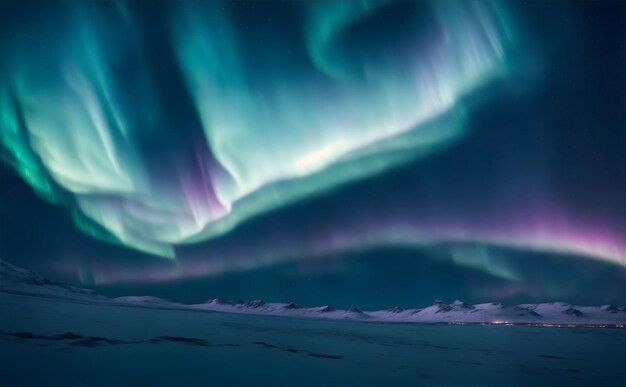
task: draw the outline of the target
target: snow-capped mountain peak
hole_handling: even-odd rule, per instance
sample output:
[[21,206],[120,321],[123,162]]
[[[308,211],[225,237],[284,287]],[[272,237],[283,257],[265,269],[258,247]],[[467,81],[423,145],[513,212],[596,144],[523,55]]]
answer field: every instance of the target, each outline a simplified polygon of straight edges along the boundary
[[555,324],[605,324],[622,325],[626,324],[626,307],[618,307],[613,305],[591,306],[577,306],[562,302],[556,302],[508,306],[500,302],[493,302],[470,305],[460,300],[456,300],[448,304],[441,300],[435,300],[431,305],[421,309],[407,309],[400,306],[389,309],[374,311],[363,311],[355,307],[344,309],[335,309],[327,305],[319,307],[306,307],[293,303],[270,303],[263,300],[228,302],[218,298],[210,299],[201,304],[190,305],[171,302],[154,296],[128,296],[111,299],[100,295],[94,291],[51,280],[1,260],[0,265],[0,292],[12,294],[23,294],[70,299],[79,299],[83,302],[103,302],[119,305],[149,308],[185,309],[190,310],[306,318],[343,319],[389,322],[438,323],[476,323]]

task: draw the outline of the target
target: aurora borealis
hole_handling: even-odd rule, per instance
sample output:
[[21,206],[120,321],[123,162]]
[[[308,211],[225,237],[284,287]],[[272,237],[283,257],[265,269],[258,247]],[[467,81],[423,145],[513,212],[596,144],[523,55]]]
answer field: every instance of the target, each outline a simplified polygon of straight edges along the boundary
[[[299,269],[286,284],[338,272],[344,279],[378,271],[431,270],[450,288],[477,298],[485,290],[471,278],[485,277],[507,297],[542,301],[545,297],[583,297],[589,285],[623,303],[626,286],[626,38],[624,4],[527,4],[493,1],[324,1],[311,2],[191,1],[158,1],[150,8],[140,1],[25,1],[3,5],[0,45],[0,142],[3,160],[2,252],[69,279],[96,286],[165,286],[192,280],[220,282],[211,290],[230,289],[223,282],[255,280],[249,291],[271,288],[277,272],[293,265]],[[406,254],[434,264],[409,263]],[[389,286],[392,299],[403,290]],[[25,244],[41,238],[41,248]],[[291,297],[287,290],[269,297]],[[365,278],[353,286],[367,287]]]
[[[419,153],[424,154],[461,135],[461,112],[455,112],[457,101],[496,75],[504,65],[507,39],[503,31],[505,23],[491,4],[434,2],[428,16],[435,18],[427,33],[433,36],[423,43],[411,24],[402,38],[408,41],[381,57],[369,53],[356,63],[343,55],[350,26],[376,13],[384,2],[358,2],[302,3],[306,57],[274,35],[281,32],[265,24],[255,27],[270,35],[253,46],[241,48],[254,38],[233,30],[236,16],[228,14],[223,3],[188,2],[175,9],[164,27],[171,33],[173,55],[200,121],[206,145],[177,151],[192,154],[193,165],[174,153],[172,176],[161,182],[161,163],[141,154],[149,137],[189,131],[184,121],[165,126],[154,86],[145,74],[146,67],[135,63],[118,70],[143,43],[109,36],[109,32],[124,24],[124,4],[112,2],[107,10],[94,3],[70,3],[60,24],[65,32],[48,43],[42,30],[31,39],[53,46],[61,40],[66,47],[36,54],[19,52],[30,45],[19,37],[7,47],[16,57],[7,64],[8,83],[3,90],[4,145],[18,170],[35,188],[57,199],[60,190],[73,196],[69,204],[76,212],[79,224],[93,223],[112,237],[129,246],[159,255],[174,257],[172,245],[227,232],[235,223],[252,215],[353,178],[370,175]],[[127,76],[136,79],[141,108],[129,113],[124,105]],[[306,59],[312,68],[291,70]],[[429,122],[445,115],[452,116],[434,124]],[[123,32],[132,36],[135,22]],[[149,61],[137,54],[136,63]],[[88,18],[101,23],[85,23]]]

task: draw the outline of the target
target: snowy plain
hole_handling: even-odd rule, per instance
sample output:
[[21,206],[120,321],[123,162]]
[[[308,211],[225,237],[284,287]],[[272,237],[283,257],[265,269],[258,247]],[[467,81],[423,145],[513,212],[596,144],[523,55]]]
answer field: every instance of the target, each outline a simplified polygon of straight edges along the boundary
[[[273,304],[260,301],[227,303],[216,299],[197,305],[176,304],[153,297],[129,297],[110,299],[90,290],[56,282],[3,262],[0,268],[0,380],[3,385],[93,386],[98,385],[266,385],[270,386],[343,385],[623,385],[626,375],[624,356],[626,330],[620,328],[626,320],[625,308],[612,306],[583,307],[560,303],[507,306],[497,303],[474,305],[437,302],[423,309],[395,308],[383,311],[335,310],[329,307],[304,308],[294,304]],[[508,325],[515,322],[533,325]]]

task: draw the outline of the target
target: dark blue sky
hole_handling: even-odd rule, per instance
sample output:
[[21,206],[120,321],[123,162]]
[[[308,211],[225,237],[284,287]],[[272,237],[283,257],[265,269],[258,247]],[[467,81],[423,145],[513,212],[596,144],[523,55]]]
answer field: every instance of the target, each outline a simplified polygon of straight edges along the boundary
[[[561,300],[576,303],[626,303],[626,75],[626,6],[624,2],[558,2],[503,2],[517,34],[509,54],[509,72],[459,100],[465,113],[463,135],[432,152],[379,173],[372,173],[281,204],[242,221],[227,233],[195,243],[176,245],[176,261],[141,252],[129,244],[104,242],[81,231],[72,220],[77,208],[71,189],[53,182],[63,205],[54,205],[36,195],[32,188],[14,171],[15,153],[8,142],[3,143],[4,163],[0,169],[0,250],[1,258],[57,279],[89,285],[107,295],[148,294],[194,303],[208,298],[253,299],[374,308],[423,305],[437,298],[448,300],[524,302]],[[140,158],[152,168],[150,178],[159,181],[158,188],[168,192],[179,165],[185,165],[193,181],[222,172],[206,172],[203,165],[216,165],[220,156],[202,134],[202,116],[193,105],[198,96],[190,92],[176,56],[178,46],[166,25],[173,2],[160,2],[148,8],[147,3],[131,2],[124,9],[142,52],[121,52],[130,63],[115,69],[116,94],[124,101],[122,111],[151,114],[144,99],[129,100],[154,90],[158,108],[155,133],[142,127]],[[245,65],[266,76],[253,80],[263,86],[283,77],[296,81],[313,72],[315,61],[311,61],[298,34],[304,22],[302,6],[277,2],[239,2],[227,6],[231,25],[239,31]],[[343,60],[350,70],[369,60],[370,50],[413,39],[413,31],[427,43],[438,26],[429,26],[425,2],[391,4],[350,25],[337,44],[351,49]],[[64,25],[61,2],[9,2],[2,5],[3,56],[11,46],[38,39],[38,20],[50,28]],[[28,128],[30,103],[21,95],[12,60],[2,59],[0,73],[24,128]],[[152,120],[131,116],[130,125],[148,125]],[[63,34],[59,34],[55,53],[64,53]],[[144,67],[148,75],[145,82],[134,75]],[[263,103],[263,94],[258,93],[250,101]],[[282,53],[274,47],[289,47],[291,51]],[[385,55],[376,66],[386,66]],[[389,28],[391,38],[380,36]],[[89,25],[106,22],[94,18]]]

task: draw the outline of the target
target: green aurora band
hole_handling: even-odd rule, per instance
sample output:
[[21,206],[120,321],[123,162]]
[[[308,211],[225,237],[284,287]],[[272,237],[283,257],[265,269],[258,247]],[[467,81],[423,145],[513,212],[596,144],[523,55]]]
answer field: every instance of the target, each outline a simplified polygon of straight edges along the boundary
[[[0,140],[5,158],[42,198],[71,208],[77,225],[91,235],[160,256],[174,258],[176,244],[200,241],[228,232],[238,223],[255,215],[355,179],[366,177],[435,151],[459,139],[464,133],[465,100],[496,78],[508,75],[508,54],[515,44],[508,18],[498,2],[431,1],[426,17],[406,24],[397,38],[369,41],[359,35],[359,26],[379,17],[393,3],[361,0],[291,3],[301,17],[299,36],[288,36],[272,22],[244,25],[234,4],[226,2],[172,2],[156,36],[128,2],[65,2],[37,28],[22,27],[19,33],[1,37],[0,82]],[[177,120],[167,113],[175,109],[156,79],[180,73],[180,85],[191,102],[194,118]],[[163,47],[163,55],[172,55],[171,66],[160,67],[152,63],[147,45]],[[200,122],[203,146],[187,146],[168,140],[186,136],[193,145],[196,138],[189,122]]]

